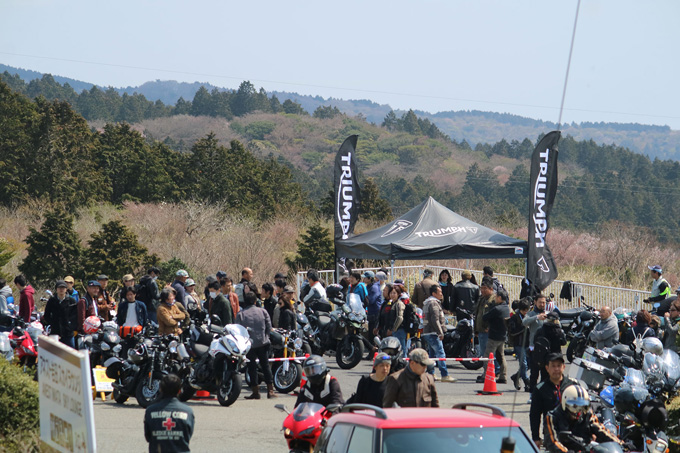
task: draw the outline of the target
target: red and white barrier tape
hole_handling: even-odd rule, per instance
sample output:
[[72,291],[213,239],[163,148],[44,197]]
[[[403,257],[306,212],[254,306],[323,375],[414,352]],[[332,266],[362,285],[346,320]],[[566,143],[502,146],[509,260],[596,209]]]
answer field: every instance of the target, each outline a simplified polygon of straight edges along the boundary
[[[487,358],[431,358],[431,360],[438,361],[448,361],[463,362],[467,362],[488,361],[491,359]],[[407,358],[404,360],[408,361],[411,359]]]

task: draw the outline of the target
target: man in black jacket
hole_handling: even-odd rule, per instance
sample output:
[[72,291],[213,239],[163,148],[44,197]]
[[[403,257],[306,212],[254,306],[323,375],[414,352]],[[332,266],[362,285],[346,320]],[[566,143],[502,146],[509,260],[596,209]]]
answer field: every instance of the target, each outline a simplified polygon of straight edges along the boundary
[[[488,358],[490,353],[492,353],[500,366],[499,373],[496,382],[502,384],[507,382],[506,376],[507,366],[504,353],[505,343],[507,336],[507,331],[506,320],[510,315],[509,307],[506,301],[508,296],[506,291],[501,287],[496,293],[496,304],[487,312],[483,316],[483,320],[489,325],[488,339],[483,356]],[[485,361],[484,374],[477,378],[477,382],[484,382],[488,361]]]
[[180,402],[176,397],[180,392],[182,385],[181,379],[175,373],[164,376],[160,384],[161,400],[146,409],[144,420],[144,429],[145,437],[149,444],[149,452],[190,452],[189,443],[194,430],[194,414],[190,407]]
[[532,439],[536,445],[540,448],[542,444],[540,433],[541,422],[544,420],[546,414],[557,406],[560,402],[562,391],[567,386],[574,384],[578,384],[578,382],[570,378],[564,376],[565,364],[564,359],[561,353],[553,353],[548,356],[547,363],[545,367],[550,378],[538,384],[534,390],[532,395],[530,413],[530,423]]
[[221,286],[219,281],[216,281],[209,284],[209,292],[210,296],[209,313],[210,316],[217,315],[220,319],[220,325],[225,326],[234,322],[234,318],[231,305],[229,301],[221,291]]
[[454,285],[452,289],[452,310],[455,314],[456,308],[461,308],[466,310],[472,312],[480,296],[480,290],[479,286],[471,282],[472,274],[469,270],[464,270],[461,275],[462,276],[462,280]]

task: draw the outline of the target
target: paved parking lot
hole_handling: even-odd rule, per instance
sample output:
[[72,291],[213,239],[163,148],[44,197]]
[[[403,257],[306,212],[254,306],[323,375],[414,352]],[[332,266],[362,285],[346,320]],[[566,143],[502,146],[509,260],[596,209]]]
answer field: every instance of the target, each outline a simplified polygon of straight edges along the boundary
[[[296,397],[292,395],[281,395],[277,399],[252,401],[242,398],[250,394],[250,389],[244,388],[239,400],[229,407],[221,407],[216,400],[190,401],[189,405],[193,408],[196,420],[195,432],[191,441],[191,451],[202,452],[228,451],[233,452],[282,452],[287,450],[281,429],[285,414],[274,408],[274,404],[281,403],[293,408]],[[110,400],[103,402],[99,399],[94,404],[98,452],[140,452],[148,449],[143,432],[143,422],[144,410],[138,406],[134,398],[121,406]],[[450,374],[459,380],[455,383],[436,383],[441,407],[450,407],[455,403],[474,402],[494,404],[520,423],[529,433],[529,393],[515,391],[512,383],[497,385],[504,395],[483,397],[475,392],[483,387],[474,381],[481,371],[468,371],[459,364],[451,364],[449,368]],[[364,361],[351,371],[340,370],[332,357],[325,357],[333,375],[339,379],[345,399],[352,395],[361,376],[370,372],[370,362]],[[518,365],[514,358],[508,357],[509,375],[517,371]]]

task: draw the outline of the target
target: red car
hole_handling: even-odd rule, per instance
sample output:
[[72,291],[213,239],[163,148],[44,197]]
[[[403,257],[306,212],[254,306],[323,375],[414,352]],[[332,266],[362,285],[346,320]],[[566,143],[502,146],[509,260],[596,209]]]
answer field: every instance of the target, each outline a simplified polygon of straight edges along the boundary
[[[451,409],[421,408],[401,408],[383,409],[363,404],[352,404],[344,406],[340,413],[330,418],[316,445],[315,452],[334,453],[423,453],[429,452],[444,453],[452,452],[493,453],[501,451],[502,440],[510,434],[515,440],[515,453],[538,453],[538,449],[518,423],[507,417],[502,410],[492,405],[469,403],[456,405]],[[485,410],[490,412],[479,412]]]

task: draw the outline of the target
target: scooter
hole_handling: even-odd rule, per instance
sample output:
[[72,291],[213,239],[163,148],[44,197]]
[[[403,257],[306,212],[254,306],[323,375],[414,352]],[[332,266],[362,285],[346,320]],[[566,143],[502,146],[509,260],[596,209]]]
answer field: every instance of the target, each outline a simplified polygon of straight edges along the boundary
[[320,404],[316,403],[302,403],[296,407],[292,413],[284,405],[280,404],[275,405],[276,408],[288,414],[283,423],[284,436],[287,442],[290,453],[312,453],[322,431],[331,415],[342,406],[336,404],[330,405],[327,408]]

